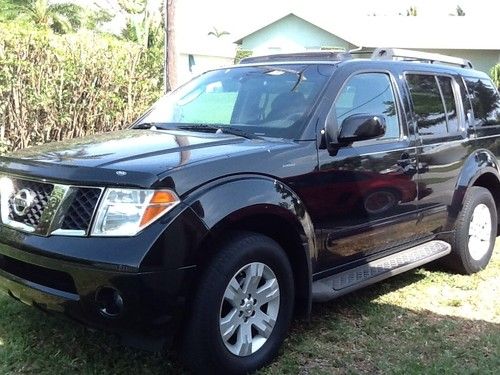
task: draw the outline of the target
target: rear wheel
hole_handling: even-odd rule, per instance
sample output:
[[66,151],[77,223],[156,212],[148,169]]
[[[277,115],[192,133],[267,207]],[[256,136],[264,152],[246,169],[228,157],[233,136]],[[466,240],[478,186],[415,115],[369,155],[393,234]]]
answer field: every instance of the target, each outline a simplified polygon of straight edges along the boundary
[[448,258],[448,265],[455,270],[461,273],[470,274],[477,272],[485,268],[491,259],[497,233],[497,213],[494,199],[491,194],[487,189],[480,187],[472,187],[467,192],[464,198],[463,208],[457,219],[454,237],[452,243],[452,252]]
[[187,365],[197,373],[245,374],[257,370],[275,357],[286,335],[291,321],[294,303],[294,292],[292,272],[287,256],[278,244],[270,238],[256,233],[240,232],[222,244],[220,250],[207,268],[199,284],[183,344],[183,357]]

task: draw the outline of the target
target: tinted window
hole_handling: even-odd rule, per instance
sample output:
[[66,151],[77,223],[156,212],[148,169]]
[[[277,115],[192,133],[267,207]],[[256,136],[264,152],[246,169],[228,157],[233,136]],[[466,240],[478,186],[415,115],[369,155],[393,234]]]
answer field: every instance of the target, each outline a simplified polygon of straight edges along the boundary
[[382,115],[385,117],[387,128],[386,133],[382,138],[384,139],[400,137],[400,129],[395,102],[395,98],[390,80],[388,75],[383,73],[365,73],[354,76],[344,85],[335,102],[334,106],[337,122],[340,126],[347,117],[357,114]]
[[465,82],[462,80],[458,80],[457,82],[460,89],[461,100],[463,104],[464,116],[465,117],[467,126],[469,127],[475,125],[472,123],[473,115],[472,117],[473,111],[472,113],[471,103],[468,97],[466,88],[465,87]]
[[465,78],[471,100],[475,118],[476,120],[476,125],[482,126],[495,125],[500,124],[500,99],[498,93],[489,80],[483,79]]
[[419,134],[426,135],[442,134],[447,133],[446,116],[441,96],[436,78],[431,75],[427,75],[407,74],[407,80],[413,102],[414,112],[416,117]]
[[443,97],[447,116],[448,126],[448,132],[455,132],[459,131],[459,126],[455,99],[452,87],[452,78],[443,76],[437,76]]

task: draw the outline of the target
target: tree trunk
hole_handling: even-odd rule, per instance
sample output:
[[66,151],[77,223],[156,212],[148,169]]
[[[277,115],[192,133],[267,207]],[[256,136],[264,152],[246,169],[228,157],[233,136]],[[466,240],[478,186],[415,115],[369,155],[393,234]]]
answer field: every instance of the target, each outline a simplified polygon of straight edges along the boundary
[[165,56],[166,54],[166,77],[165,88],[167,92],[172,90],[177,87],[177,54],[175,32],[175,0],[165,0],[166,12],[166,41],[165,45],[166,51]]

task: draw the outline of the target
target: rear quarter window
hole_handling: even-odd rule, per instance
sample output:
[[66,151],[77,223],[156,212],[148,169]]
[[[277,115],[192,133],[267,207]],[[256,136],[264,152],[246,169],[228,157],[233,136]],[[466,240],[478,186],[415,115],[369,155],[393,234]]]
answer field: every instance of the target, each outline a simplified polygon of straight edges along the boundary
[[490,80],[474,78],[467,77],[465,80],[471,102],[475,120],[475,126],[491,126],[500,125],[500,96]]

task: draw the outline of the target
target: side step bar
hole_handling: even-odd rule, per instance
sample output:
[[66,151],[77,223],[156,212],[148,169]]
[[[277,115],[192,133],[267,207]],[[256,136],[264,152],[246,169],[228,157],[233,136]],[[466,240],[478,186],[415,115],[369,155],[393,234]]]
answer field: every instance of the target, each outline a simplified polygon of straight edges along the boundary
[[363,287],[420,266],[451,253],[451,246],[444,241],[434,240],[377,260],[372,261],[352,269],[313,282],[312,289],[313,302],[322,302],[330,300]]

